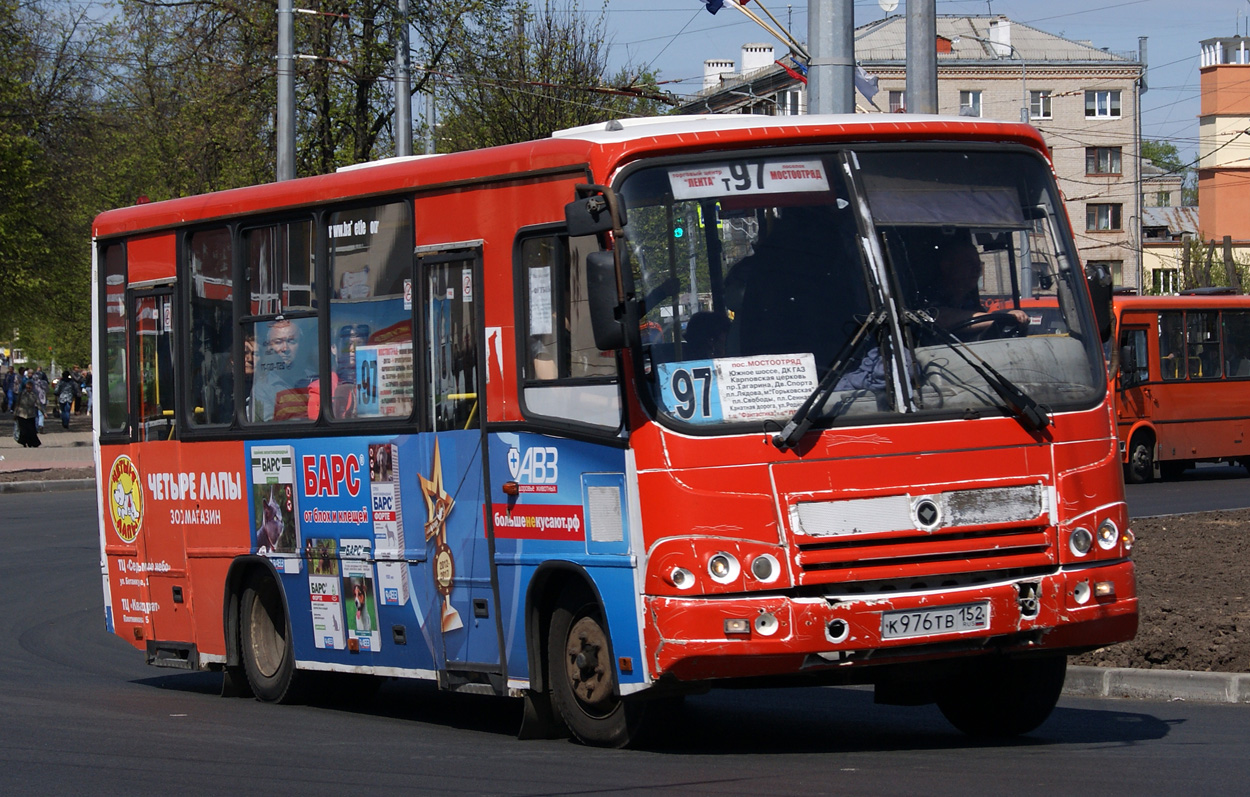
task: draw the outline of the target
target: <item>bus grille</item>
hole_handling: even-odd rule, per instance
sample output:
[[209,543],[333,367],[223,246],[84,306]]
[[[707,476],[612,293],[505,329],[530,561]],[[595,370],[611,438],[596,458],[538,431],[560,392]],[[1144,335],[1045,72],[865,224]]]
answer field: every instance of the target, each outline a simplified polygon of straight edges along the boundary
[[832,501],[792,503],[789,521],[798,553],[795,559],[805,584],[941,577],[984,571],[1030,569],[1051,566],[1057,562],[1047,515],[1047,492],[1041,484],[979,488],[922,495],[900,495]]

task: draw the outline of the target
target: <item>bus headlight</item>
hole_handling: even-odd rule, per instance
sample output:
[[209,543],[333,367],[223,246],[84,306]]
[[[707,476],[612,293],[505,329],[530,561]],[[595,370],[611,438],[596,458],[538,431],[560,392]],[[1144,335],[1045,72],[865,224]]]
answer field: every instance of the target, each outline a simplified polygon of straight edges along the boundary
[[737,559],[727,552],[718,552],[711,557],[708,562],[708,572],[713,581],[722,584],[727,584],[737,579],[741,571]]
[[1093,536],[1089,530],[1083,527],[1079,527],[1071,531],[1069,540],[1070,550],[1078,556],[1085,556],[1091,548],[1093,543]]
[[750,564],[750,572],[755,579],[763,583],[770,583],[776,580],[780,574],[780,567],[776,558],[770,554],[764,554],[754,558]]
[[1119,533],[1115,523],[1109,519],[1105,519],[1098,527],[1097,536],[1097,540],[1099,547],[1105,550],[1110,550],[1115,547],[1118,541]]
[[681,590],[685,590],[694,586],[695,578],[692,572],[684,568],[678,567],[674,567],[670,573],[668,579],[673,586]]

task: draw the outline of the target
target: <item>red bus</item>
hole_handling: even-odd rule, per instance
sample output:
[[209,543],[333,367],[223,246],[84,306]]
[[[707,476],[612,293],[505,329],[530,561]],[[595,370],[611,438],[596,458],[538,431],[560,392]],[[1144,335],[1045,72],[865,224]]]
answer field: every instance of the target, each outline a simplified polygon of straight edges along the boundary
[[[522,735],[568,732],[586,744],[627,745],[650,708],[719,683],[873,684],[882,703],[936,703],[956,727],[973,734],[1014,735],[1036,728],[1057,703],[1069,654],[1132,638],[1138,621],[1131,544],[1102,353],[1104,330],[1082,273],[1042,138],[1028,126],[938,117],[718,117],[627,120],[563,131],[546,140],[473,152],[389,160],[319,176],[109,211],[94,222],[96,358],[105,377],[95,416],[105,623],[157,666],[223,671],[223,689],[272,702],[295,700],[316,670],[361,679],[425,678],[445,689],[525,698]],[[1059,309],[1043,329],[1011,312],[1030,285],[1051,292]]]
[[1198,462],[1228,462],[1250,467],[1250,444],[1245,434],[1250,424],[1250,296],[1216,294],[1149,297],[1115,296],[1114,311],[1119,352],[1115,381],[1116,418],[1126,480],[1137,483],[1152,481],[1157,470],[1163,479],[1173,479]]

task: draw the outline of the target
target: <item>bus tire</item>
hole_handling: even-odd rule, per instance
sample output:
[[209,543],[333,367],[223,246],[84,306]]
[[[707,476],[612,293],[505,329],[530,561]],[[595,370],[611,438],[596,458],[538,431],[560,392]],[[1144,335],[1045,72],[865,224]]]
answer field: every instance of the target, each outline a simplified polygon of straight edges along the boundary
[[610,643],[599,606],[579,592],[565,591],[552,614],[548,639],[548,655],[553,706],[574,737],[583,744],[602,747],[621,748],[632,742],[641,728],[642,704],[620,697]]
[[293,702],[296,696],[296,673],[290,630],[278,585],[272,577],[266,576],[252,578],[243,592],[240,607],[240,632],[241,654],[248,683],[257,699],[263,702],[282,703]]
[[1146,434],[1133,437],[1130,447],[1129,459],[1126,468],[1126,480],[1130,483],[1140,484],[1150,482],[1153,478],[1154,461],[1153,450],[1153,443]]
[[1060,697],[1066,674],[1067,658],[1063,655],[1049,655],[1044,657],[1023,659],[996,658],[974,663],[938,695],[937,705],[952,726],[970,736],[984,738],[1009,738],[1030,732],[1040,726],[1051,714]]

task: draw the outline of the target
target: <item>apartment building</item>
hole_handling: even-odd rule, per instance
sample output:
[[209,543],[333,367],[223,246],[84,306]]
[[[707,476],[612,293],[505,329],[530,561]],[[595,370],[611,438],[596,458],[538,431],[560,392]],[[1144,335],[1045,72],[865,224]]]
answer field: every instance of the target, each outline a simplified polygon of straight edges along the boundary
[[[936,20],[938,113],[1017,121],[1025,117],[1042,132],[1048,143],[1083,262],[1103,264],[1113,275],[1117,285],[1139,288],[1150,283],[1142,271],[1139,118],[1139,92],[1144,90],[1145,60],[1143,52],[1114,53],[1085,41],[1072,41],[997,15],[969,16],[939,15]],[[727,59],[705,61],[704,90],[678,109],[683,113],[758,113],[776,115],[806,112],[806,98],[801,66],[788,54],[775,60],[769,44],[743,47],[741,70]],[[895,14],[855,29],[855,58],[866,74],[876,79],[876,93],[865,83],[858,83],[856,112],[905,112],[906,64],[906,18]]]

